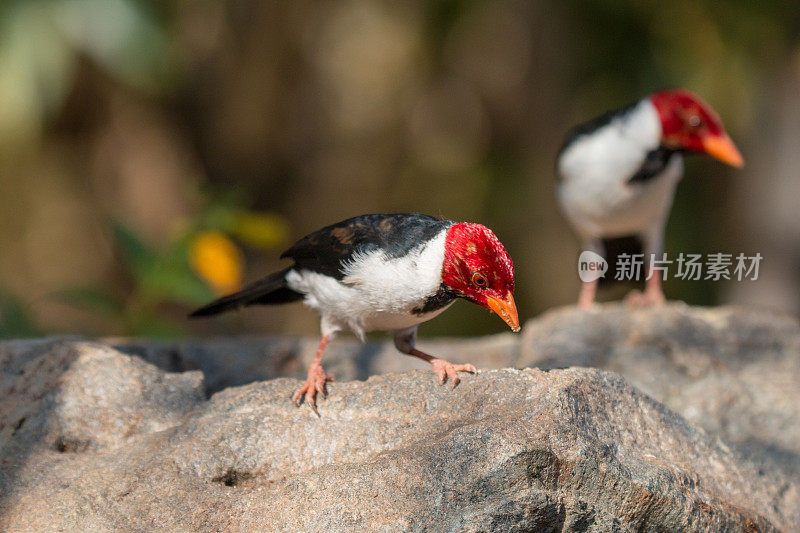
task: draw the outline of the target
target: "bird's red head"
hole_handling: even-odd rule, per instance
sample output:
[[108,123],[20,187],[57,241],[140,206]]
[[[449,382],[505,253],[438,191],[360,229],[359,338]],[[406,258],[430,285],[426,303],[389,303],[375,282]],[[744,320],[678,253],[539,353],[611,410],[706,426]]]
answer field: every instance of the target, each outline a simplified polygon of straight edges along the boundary
[[450,227],[446,236],[444,261],[442,275],[443,282],[460,296],[495,312],[516,332],[520,330],[518,315],[513,296],[515,284],[513,262],[503,246],[491,230],[479,224],[467,223],[457,223]]
[[667,147],[705,153],[727,164],[737,167],[743,167],[743,158],[723,127],[720,119],[714,110],[694,94],[684,90],[667,90],[650,95],[650,100],[658,111],[662,127],[662,143]]

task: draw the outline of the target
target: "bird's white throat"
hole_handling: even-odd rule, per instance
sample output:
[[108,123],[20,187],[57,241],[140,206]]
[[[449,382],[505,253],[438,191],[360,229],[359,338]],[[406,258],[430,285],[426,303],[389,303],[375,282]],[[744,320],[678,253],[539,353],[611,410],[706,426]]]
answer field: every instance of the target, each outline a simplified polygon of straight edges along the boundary
[[657,228],[662,225],[672,201],[675,185],[682,175],[682,156],[674,154],[662,172],[644,184],[632,184],[628,182],[642,166],[649,152],[658,148],[661,142],[662,128],[658,112],[648,98],[596,130],[577,137],[561,154],[558,161],[558,171],[562,178],[558,189],[559,200],[566,215],[582,238],[609,236],[634,235],[657,232]]
[[608,176],[621,177],[633,175],[641,163],[645,154],[659,146],[662,134],[662,128],[656,107],[648,99],[644,99],[631,110],[614,118],[607,124],[590,133],[577,137],[561,154],[558,161],[559,172],[566,180],[595,175],[599,180]]

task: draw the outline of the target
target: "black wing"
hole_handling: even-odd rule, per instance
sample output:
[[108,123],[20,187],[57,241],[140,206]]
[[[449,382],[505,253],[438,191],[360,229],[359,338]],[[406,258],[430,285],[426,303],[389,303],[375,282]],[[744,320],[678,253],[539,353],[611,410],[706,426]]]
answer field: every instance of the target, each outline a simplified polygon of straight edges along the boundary
[[646,157],[641,166],[633,176],[628,179],[628,183],[645,183],[661,174],[668,164],[671,158],[678,151],[662,146],[658,148],[650,151],[646,155]]
[[413,213],[400,213],[398,214],[374,214],[357,216],[326,227],[310,234],[296,242],[291,248],[282,254],[281,258],[293,258],[297,268],[310,270],[339,279],[343,279],[342,265],[352,258],[355,253],[382,249],[389,257],[400,257],[408,253],[417,246],[433,237],[453,223],[426,215]]

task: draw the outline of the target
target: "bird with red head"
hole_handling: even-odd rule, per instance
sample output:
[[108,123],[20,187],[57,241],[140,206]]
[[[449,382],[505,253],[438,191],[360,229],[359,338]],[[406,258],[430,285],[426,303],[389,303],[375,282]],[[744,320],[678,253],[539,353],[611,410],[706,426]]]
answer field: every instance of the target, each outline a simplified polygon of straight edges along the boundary
[[322,370],[321,357],[327,344],[340,330],[351,330],[363,341],[367,332],[375,330],[393,331],[396,348],[403,353],[421,358],[431,364],[441,384],[448,380],[455,386],[460,382],[459,372],[477,372],[472,364],[456,364],[427,354],[415,348],[417,326],[438,315],[459,299],[465,299],[496,312],[515,332],[519,330],[519,320],[513,296],[514,288],[513,264],[506,250],[491,230],[479,224],[453,222],[415,213],[359,215],[323,228],[301,239],[281,256],[294,260],[294,265],[264,278],[236,293],[219,299],[192,313],[193,317],[213,315],[243,306],[278,304],[301,301],[321,314],[322,339],[303,386],[296,391],[293,398],[297,405],[304,400],[317,414],[316,394],[325,395],[325,384],[332,378]]
[[514,290],[514,271],[513,262],[503,246],[491,230],[479,224],[469,223],[457,223],[448,230],[445,245],[445,257],[442,274],[442,281],[460,296],[493,311],[505,321],[513,331],[519,331],[519,321],[513,296]]
[[[627,301],[639,305],[662,304],[665,300],[661,286],[662,276],[652,274],[653,259],[662,257],[665,224],[672,204],[677,184],[683,175],[683,153],[704,153],[734,167],[743,167],[743,158],[725,130],[717,113],[697,96],[685,90],[675,89],[658,92],[622,108],[609,112],[573,128],[562,146],[557,159],[558,185],[558,198],[566,217],[581,238],[583,250],[605,257],[609,265],[606,279],[617,279],[616,257],[641,255],[647,259],[644,275],[647,281],[644,293],[633,291]],[[599,281],[593,278],[582,283],[578,304],[582,307],[592,307]]]
[[743,158],[725,130],[717,113],[697,96],[687,90],[666,90],[651,95],[650,100],[657,110],[662,128],[662,143],[672,148],[707,154],[729,165],[740,168],[744,163]]

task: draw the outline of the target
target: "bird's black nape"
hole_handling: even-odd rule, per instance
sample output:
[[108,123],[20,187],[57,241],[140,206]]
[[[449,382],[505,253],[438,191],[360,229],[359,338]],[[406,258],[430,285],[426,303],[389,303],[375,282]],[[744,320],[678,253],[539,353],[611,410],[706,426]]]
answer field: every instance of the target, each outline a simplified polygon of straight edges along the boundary
[[303,296],[287,287],[285,277],[292,268],[288,268],[271,275],[248,286],[236,293],[222,297],[196,310],[187,316],[191,318],[210,316],[244,306],[257,305],[273,305],[293,302],[300,300]]
[[647,183],[661,175],[669,164],[673,155],[682,151],[674,149],[662,145],[655,149],[648,152],[639,169],[628,179],[628,183],[634,184],[639,183]]
[[590,120],[577,125],[570,129],[566,135],[564,140],[557,153],[557,159],[571,144],[582,136],[591,134],[603,127],[609,124],[618,117],[624,116],[635,108],[640,102],[636,101],[619,108],[611,110]]

